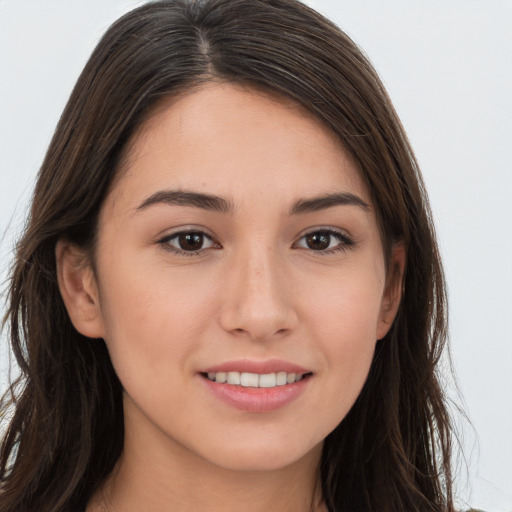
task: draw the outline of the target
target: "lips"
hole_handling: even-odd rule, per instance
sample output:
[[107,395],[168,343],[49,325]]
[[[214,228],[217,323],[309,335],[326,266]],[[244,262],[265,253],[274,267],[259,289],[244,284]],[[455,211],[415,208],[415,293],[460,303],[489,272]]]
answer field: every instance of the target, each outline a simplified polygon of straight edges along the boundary
[[233,361],[210,367],[200,372],[203,381],[216,398],[220,399],[224,402],[241,410],[251,412],[270,412],[285,406],[297,398],[306,388],[313,374],[312,372],[302,367],[286,361],[274,359],[275,360],[259,361],[247,360]]
[[260,374],[265,374],[282,372],[300,374],[311,373],[311,370],[287,361],[278,359],[270,359],[263,361],[244,359],[225,362],[209,367],[202,370],[201,373],[236,372],[243,373],[243,372]]

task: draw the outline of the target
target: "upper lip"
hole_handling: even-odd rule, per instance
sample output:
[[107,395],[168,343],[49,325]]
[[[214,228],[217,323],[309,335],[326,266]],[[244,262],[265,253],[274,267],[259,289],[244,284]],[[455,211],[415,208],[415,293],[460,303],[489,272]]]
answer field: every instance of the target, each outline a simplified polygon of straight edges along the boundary
[[201,373],[235,372],[245,373],[265,374],[281,372],[301,374],[310,373],[311,371],[301,366],[284,360],[277,359],[259,360],[242,359],[240,360],[227,361],[204,369]]

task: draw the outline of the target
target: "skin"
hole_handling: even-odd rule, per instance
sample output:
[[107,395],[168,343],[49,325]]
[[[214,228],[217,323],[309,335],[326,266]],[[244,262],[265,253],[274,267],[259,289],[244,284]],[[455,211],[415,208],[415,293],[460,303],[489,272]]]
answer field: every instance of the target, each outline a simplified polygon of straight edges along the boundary
[[[227,84],[213,83],[182,97],[164,101],[131,141],[122,170],[100,211],[94,271],[82,250],[63,240],[56,245],[60,289],[74,326],[86,336],[104,339],[124,389],[125,449],[114,474],[93,500],[87,510],[158,511],[206,510],[243,511],[294,510],[324,510],[318,498],[318,470],[323,440],[347,414],[361,390],[369,370],[377,340],[385,336],[395,316],[399,301],[400,279],[389,280],[372,200],[353,161],[328,129],[291,102]],[[204,368],[232,360],[247,359],[261,362],[274,357],[302,366],[312,373],[301,395],[276,411],[258,413],[242,411],[220,400],[208,390],[200,373]],[[139,207],[156,193],[167,189],[217,195],[234,206],[229,213],[161,202]],[[369,205],[341,204],[304,213],[289,212],[296,200],[334,193],[350,193]],[[178,231],[206,232],[201,250],[179,255],[179,240],[169,238]],[[340,236],[329,235],[329,249],[312,249],[304,235],[323,229],[335,230]],[[404,250],[397,244],[391,256],[391,266],[403,270]]]

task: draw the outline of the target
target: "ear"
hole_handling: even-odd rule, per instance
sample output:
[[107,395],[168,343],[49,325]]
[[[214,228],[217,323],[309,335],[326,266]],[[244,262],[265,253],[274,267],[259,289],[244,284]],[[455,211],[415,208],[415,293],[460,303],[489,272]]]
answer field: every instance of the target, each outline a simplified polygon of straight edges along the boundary
[[385,337],[389,331],[397,314],[402,297],[403,284],[406,255],[406,250],[403,242],[399,242],[393,245],[388,270],[385,288],[381,304],[381,308],[377,328],[376,340],[379,340]]
[[56,245],[56,257],[57,275],[60,292],[72,323],[78,332],[88,337],[95,338],[104,338],[104,331],[96,279],[88,258],[84,251],[69,241],[60,239]]

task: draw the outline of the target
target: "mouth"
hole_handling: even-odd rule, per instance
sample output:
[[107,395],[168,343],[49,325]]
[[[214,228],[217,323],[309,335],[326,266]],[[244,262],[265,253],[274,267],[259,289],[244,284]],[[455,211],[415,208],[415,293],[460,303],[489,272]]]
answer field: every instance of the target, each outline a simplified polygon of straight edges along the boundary
[[314,372],[307,368],[283,359],[274,358],[265,360],[245,359],[226,361],[216,365],[201,369],[198,375],[204,384],[206,389],[227,405],[249,413],[268,413],[286,407],[300,397],[310,386]]
[[258,373],[242,372],[231,371],[227,372],[204,372],[200,375],[212,382],[222,384],[228,384],[248,388],[273,388],[281,386],[285,386],[293,384],[307,378],[311,377],[312,372],[300,373],[281,371],[273,373],[266,373],[262,374]]

